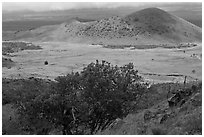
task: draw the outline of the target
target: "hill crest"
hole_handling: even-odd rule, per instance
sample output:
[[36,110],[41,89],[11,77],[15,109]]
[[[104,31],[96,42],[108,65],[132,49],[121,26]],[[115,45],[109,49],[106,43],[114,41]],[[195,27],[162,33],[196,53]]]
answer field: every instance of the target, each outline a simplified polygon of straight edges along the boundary
[[[142,44],[146,45],[153,44],[176,44],[190,42],[201,42],[202,38],[202,33],[200,28],[180,18],[170,14],[160,9],[156,8],[147,8],[149,9],[144,9],[133,13],[127,16],[123,17],[115,16],[97,21],[83,22],[85,21],[74,20],[68,23],[64,23],[53,29],[46,30],[46,26],[41,28],[40,34],[38,34],[39,29],[33,30],[31,34],[29,31],[18,34],[16,34],[16,38],[24,38],[24,36],[30,40],[34,40],[55,41],[68,41],[72,40],[81,41],[88,41],[92,43],[97,42],[101,42],[105,44],[111,44],[115,43],[116,45],[133,44],[133,45]],[[29,38],[26,36],[30,36]]]

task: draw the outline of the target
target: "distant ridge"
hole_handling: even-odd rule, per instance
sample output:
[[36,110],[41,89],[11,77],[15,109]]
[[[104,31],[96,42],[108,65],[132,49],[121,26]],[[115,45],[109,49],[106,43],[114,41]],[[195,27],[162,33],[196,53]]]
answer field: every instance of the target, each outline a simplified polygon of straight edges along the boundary
[[202,42],[202,29],[185,20],[178,17],[170,14],[167,12],[157,8],[148,8],[133,13],[129,15],[122,18],[117,16],[112,17],[103,19],[98,21],[88,21],[90,20],[81,21],[77,18],[73,19],[73,21],[59,25],[48,26],[44,26],[33,30],[18,32],[10,39],[20,39],[32,41],[73,41],[77,42],[100,43],[106,44],[125,45],[129,44],[134,45],[148,45],[153,44],[157,45],[168,44],[177,44],[191,42]]
[[154,21],[158,22],[158,21],[162,23],[166,23],[175,22],[175,21],[174,17],[170,14],[166,12],[165,11],[158,8],[146,8],[148,9],[144,9],[133,13],[125,17],[126,20],[128,21],[137,22],[150,23],[150,21]]

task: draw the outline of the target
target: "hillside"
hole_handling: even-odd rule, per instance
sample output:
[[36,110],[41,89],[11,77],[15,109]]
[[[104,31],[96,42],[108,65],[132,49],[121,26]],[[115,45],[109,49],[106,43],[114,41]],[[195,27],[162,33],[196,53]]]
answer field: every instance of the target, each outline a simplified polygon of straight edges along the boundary
[[99,43],[107,45],[151,45],[149,44],[158,45],[162,45],[166,44],[170,45],[174,44],[187,43],[201,42],[202,33],[200,28],[182,19],[157,8],[148,8],[131,14],[125,17],[114,16],[109,18],[103,19],[99,21],[81,22],[77,20],[74,20],[68,23],[64,23],[59,25],[55,25],[45,26],[35,29],[26,31],[21,31],[15,32],[15,35],[11,39],[2,38],[5,40],[16,39],[20,39],[30,41],[66,41],[83,42],[92,43],[96,44]]
[[144,34],[144,36],[155,37],[159,39],[162,38],[170,42],[175,42],[194,41],[201,40],[201,29],[198,27],[178,17],[172,15],[162,10],[155,8],[149,8],[134,13],[129,15],[125,17],[125,21],[129,24],[135,29],[139,28],[140,32],[140,34]]
[[105,131],[99,132],[96,134],[109,135],[201,135],[202,133],[202,90],[201,83],[195,86],[195,85],[190,88],[182,89],[186,95],[185,91],[186,92],[193,91],[193,94],[186,96],[179,102],[177,106],[171,107],[168,104],[168,100],[164,99],[170,87],[177,92],[179,91],[179,86],[176,84],[165,83],[167,84],[160,84],[152,85],[149,90],[149,94],[145,95],[143,98],[147,97],[142,104],[146,104],[150,103],[150,106],[145,109],[140,110],[135,113],[129,114],[126,118],[122,119],[118,119],[107,129]]
[[[38,11],[37,12],[29,11],[14,12],[10,12],[3,10],[2,13],[2,30],[5,31],[9,31],[26,30],[30,28],[35,28],[46,25],[56,24],[60,24],[69,20],[72,18],[78,17],[84,19],[91,19],[98,20],[114,16],[119,16],[123,17],[132,13],[149,7],[149,5],[142,5],[144,6],[134,7],[128,7],[124,6],[116,8],[98,8],[80,9],[74,10],[76,9],[64,10],[59,10],[42,12]],[[177,4],[170,3],[169,8],[165,7],[159,6],[162,10],[164,8],[166,11],[172,14],[182,18],[200,27],[202,27],[202,4],[200,3],[182,3],[183,7],[181,6],[178,7],[180,8],[175,8],[175,6],[179,6]],[[159,5],[155,4],[151,4],[152,7],[156,7]]]
[[[195,83],[187,83],[184,89],[182,84],[174,83],[163,83],[159,84],[151,85],[151,87],[143,91],[144,93],[140,100],[137,101],[137,104],[134,104],[136,109],[129,113],[126,117],[122,118],[117,118],[108,128],[103,131],[99,131],[95,134],[110,135],[153,135],[151,134],[158,135],[202,135],[202,83],[193,82]],[[29,132],[21,125],[26,123],[24,118],[23,124],[20,119],[14,104],[20,95],[24,97],[30,98],[40,93],[43,95],[43,93],[49,91],[51,95],[54,88],[55,82],[48,80],[31,77],[28,79],[2,79],[3,84],[2,88],[2,111],[2,133],[7,135],[26,134],[38,134],[42,135],[45,129],[51,129],[45,134],[57,135],[61,135],[60,129],[52,126],[41,119],[36,118],[37,123],[31,124],[32,128],[32,132]],[[182,99],[178,101],[176,106],[172,107],[171,108],[168,104],[167,96],[170,86],[171,88],[171,92],[175,94],[180,92],[178,91],[184,91]],[[189,92],[193,94],[185,94]],[[32,100],[39,99],[37,98]]]

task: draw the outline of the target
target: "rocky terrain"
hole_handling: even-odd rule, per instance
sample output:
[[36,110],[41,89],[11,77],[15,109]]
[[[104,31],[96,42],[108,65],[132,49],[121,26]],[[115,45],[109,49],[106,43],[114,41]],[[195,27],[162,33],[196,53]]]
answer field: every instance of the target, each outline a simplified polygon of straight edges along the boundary
[[[145,95],[151,100],[152,104],[146,109],[139,110],[135,113],[130,114],[124,119],[117,119],[107,130],[97,133],[104,135],[139,135],[202,135],[202,92],[201,85],[194,86],[190,88],[179,90],[179,86],[175,84],[157,84],[150,87],[149,95]],[[183,94],[181,100],[174,100],[178,104],[175,106],[169,106],[169,102],[165,98],[168,92],[170,86],[172,91],[177,93],[183,90],[185,94],[188,92],[192,92],[192,94],[186,95]],[[146,101],[149,102],[151,101]]]

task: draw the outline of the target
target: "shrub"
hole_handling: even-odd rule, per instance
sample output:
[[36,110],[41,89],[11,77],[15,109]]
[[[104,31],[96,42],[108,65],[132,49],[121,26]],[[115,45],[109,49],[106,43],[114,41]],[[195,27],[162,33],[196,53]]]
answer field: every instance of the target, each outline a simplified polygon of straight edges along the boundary
[[192,73],[195,73],[197,71],[193,70],[192,69]]
[[56,78],[56,83],[51,84],[54,86],[47,91],[37,92],[41,94],[34,95],[22,94],[18,101],[17,105],[18,111],[22,119],[25,121],[23,125],[24,129],[30,132],[40,134],[48,134],[50,130],[54,127],[61,130],[63,134],[92,134],[100,130],[104,130],[113,122],[118,118],[122,118],[128,114],[131,110],[134,104],[131,102],[138,100],[143,93],[144,86],[145,85],[141,84],[142,79],[137,73],[132,63],[130,63],[121,67],[109,65],[111,64],[103,60],[100,64],[97,60],[96,63],[92,63],[85,67],[81,73],[75,72],[77,73],[72,72],[66,76],[61,76]]
[[135,68],[131,62],[127,65],[121,67],[115,66],[111,66],[109,62],[103,61],[100,64],[97,60],[96,63],[92,63],[85,67],[81,73],[83,78],[83,84],[84,90],[83,94],[85,102],[88,102],[88,107],[90,111],[89,120],[89,125],[92,133],[93,133],[99,130],[103,130],[112,123],[115,119],[124,117],[128,114],[132,107],[131,105],[132,101],[133,101],[140,97],[140,94],[144,91],[140,90],[142,86],[140,83],[142,79],[141,77],[137,75],[137,71],[133,69]]

